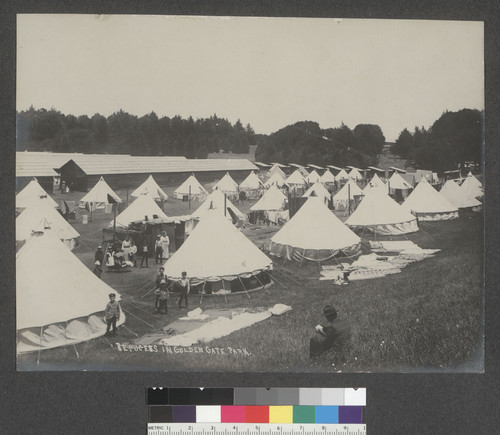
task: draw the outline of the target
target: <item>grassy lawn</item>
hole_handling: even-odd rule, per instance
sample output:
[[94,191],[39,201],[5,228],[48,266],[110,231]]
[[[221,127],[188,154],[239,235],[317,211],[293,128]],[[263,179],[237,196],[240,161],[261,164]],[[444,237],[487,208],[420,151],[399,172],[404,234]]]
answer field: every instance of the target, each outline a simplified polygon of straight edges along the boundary
[[[122,295],[122,306],[127,316],[126,324],[112,342],[103,337],[84,343],[41,352],[39,369],[141,370],[278,371],[365,372],[443,370],[474,371],[482,370],[481,318],[482,314],[482,214],[477,214],[453,221],[421,223],[421,230],[407,237],[423,248],[437,248],[442,250],[435,257],[409,265],[398,274],[376,279],[353,282],[345,286],[334,286],[331,281],[319,281],[320,267],[316,264],[298,264],[276,260],[275,283],[267,292],[262,290],[251,293],[231,295],[227,299],[217,296],[205,297],[200,306],[200,296],[190,295],[190,308],[212,308],[249,309],[283,303],[293,307],[292,311],[281,316],[274,316],[262,322],[186,352],[182,349],[171,349],[172,353],[141,351],[128,352],[119,351],[114,343],[126,343],[151,331],[159,330],[187,312],[175,309],[175,298],[169,300],[168,316],[153,314],[154,298],[151,291],[157,267],[135,269],[129,273],[103,273],[102,279]],[[339,309],[339,319],[349,323],[351,331],[351,341],[341,354],[331,352],[311,361],[308,355],[309,339],[314,333],[313,327],[321,320],[322,307],[329,302]],[[102,229],[113,217],[98,210],[89,224],[73,223],[81,235],[81,246],[74,251],[87,267],[92,268],[94,249],[102,239]],[[273,227],[248,227],[243,232],[258,246],[267,242],[277,229]],[[173,199],[167,203],[166,213],[171,216],[190,213],[187,203]],[[18,357],[19,369],[36,369],[37,354],[29,354]],[[66,199],[79,199],[84,193],[69,194]],[[252,203],[244,203],[238,207],[246,213]],[[167,186],[165,190],[172,197],[175,188]],[[125,199],[127,191],[117,191]],[[195,210],[199,203],[193,203],[190,211]]]

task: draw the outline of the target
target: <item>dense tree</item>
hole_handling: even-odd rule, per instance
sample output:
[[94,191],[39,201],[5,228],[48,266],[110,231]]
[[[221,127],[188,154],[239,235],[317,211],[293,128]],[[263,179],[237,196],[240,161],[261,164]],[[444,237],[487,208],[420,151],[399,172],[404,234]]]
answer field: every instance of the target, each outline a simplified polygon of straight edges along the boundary
[[480,163],[483,137],[483,113],[477,110],[463,109],[457,112],[446,112],[428,129],[416,127],[412,135],[406,128],[402,131],[393,148],[393,152],[407,159],[414,161],[417,166],[421,168],[431,169],[438,172],[454,169],[466,162]]
[[256,149],[256,161],[268,161],[285,163],[290,162],[301,164],[313,163],[319,165],[332,164],[342,166],[348,165],[363,166],[375,163],[377,153],[379,153],[385,141],[382,132],[378,126],[368,125],[358,125],[353,132],[344,124],[337,128],[321,129],[318,123],[308,121],[302,121],[284,128],[272,134],[267,138],[263,138]]
[[97,153],[117,153],[137,155],[182,155],[188,157],[206,158],[209,152],[217,152],[221,149],[235,153],[248,153],[249,145],[255,142],[255,132],[248,123],[246,129],[239,118],[233,126],[227,119],[219,118],[215,113],[211,118],[195,120],[191,117],[184,119],[179,116],[159,118],[154,111],[139,118],[121,110],[114,113],[107,118],[97,113],[90,118],[86,115],[77,116],[61,114],[53,109],[49,111],[44,109],[36,110],[32,107],[17,114],[17,150],[38,150]]

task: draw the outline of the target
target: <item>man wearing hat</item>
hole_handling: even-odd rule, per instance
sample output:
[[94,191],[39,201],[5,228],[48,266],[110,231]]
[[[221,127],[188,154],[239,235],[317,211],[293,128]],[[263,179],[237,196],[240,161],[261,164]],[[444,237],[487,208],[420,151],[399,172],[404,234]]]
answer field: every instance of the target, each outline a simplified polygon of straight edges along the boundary
[[160,289],[160,284],[162,280],[167,281],[167,278],[164,272],[164,267],[160,266],[158,270],[158,273],[155,280],[155,292],[154,290],[155,298],[155,308],[159,313],[160,298],[161,294]]
[[155,264],[162,264],[163,262],[163,243],[161,239],[161,235],[159,233],[156,237],[155,244]]
[[[120,317],[120,310],[121,312],[120,304],[116,300],[116,296],[114,293],[110,293],[109,296],[110,301],[107,304],[105,310],[105,318],[107,323],[107,327],[106,331],[105,336],[111,336],[109,335],[116,336],[117,334],[116,324]],[[112,328],[112,332],[110,332],[111,326]]]
[[346,329],[338,322],[336,322],[337,316],[337,310],[331,305],[326,305],[323,309],[323,315],[326,321],[321,324],[316,325],[315,329],[317,333],[310,339],[310,357],[316,357],[333,348],[337,350],[341,347],[346,338]]
[[95,263],[94,272],[100,279],[102,272],[102,266],[104,259],[104,253],[102,249],[102,246],[98,246],[96,251],[95,254]]

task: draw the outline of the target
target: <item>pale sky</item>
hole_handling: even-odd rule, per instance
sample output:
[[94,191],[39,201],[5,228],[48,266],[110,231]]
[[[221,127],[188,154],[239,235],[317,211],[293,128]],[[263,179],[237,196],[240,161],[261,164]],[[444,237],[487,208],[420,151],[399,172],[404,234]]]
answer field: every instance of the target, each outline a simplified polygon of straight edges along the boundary
[[403,127],[429,126],[446,110],[454,111],[464,108],[484,109],[483,23],[479,22],[396,20],[349,20],[294,18],[239,18],[115,15],[18,15],[17,64],[17,109],[53,107],[63,113],[77,115],[98,113],[107,116],[120,109],[139,116],[154,111],[158,116],[207,117],[216,114],[234,123],[239,118],[244,124],[250,123],[257,133],[270,133],[298,121],[308,120],[318,122],[322,128],[337,127],[343,122],[351,128],[360,123],[379,124],[389,142],[395,140]]

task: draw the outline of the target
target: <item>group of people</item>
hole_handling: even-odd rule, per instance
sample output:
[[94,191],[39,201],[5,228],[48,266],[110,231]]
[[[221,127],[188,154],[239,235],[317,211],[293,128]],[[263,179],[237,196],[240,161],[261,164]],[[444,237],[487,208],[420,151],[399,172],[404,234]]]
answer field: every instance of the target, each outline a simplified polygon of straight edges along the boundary
[[182,272],[181,279],[172,282],[170,286],[168,284],[168,279],[163,266],[161,266],[158,271],[155,283],[155,310],[158,314],[163,312],[168,315],[168,307],[169,287],[174,287],[174,292],[178,293],[179,297],[177,303],[178,309],[183,308],[182,303],[185,302],[185,308],[188,308],[188,296],[190,292],[190,282],[186,272]]

